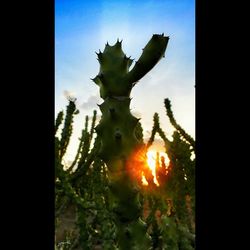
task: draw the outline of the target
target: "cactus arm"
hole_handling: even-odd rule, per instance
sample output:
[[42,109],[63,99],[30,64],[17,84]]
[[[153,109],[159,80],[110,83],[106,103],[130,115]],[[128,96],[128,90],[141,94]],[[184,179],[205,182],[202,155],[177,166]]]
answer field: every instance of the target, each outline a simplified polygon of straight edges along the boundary
[[68,173],[70,173],[73,169],[79,159],[79,155],[80,155],[83,143],[84,135],[85,134],[84,131],[85,133],[84,129],[82,132],[82,136],[81,136],[77,152],[75,157],[71,165],[67,170]]
[[158,133],[163,140],[165,145],[166,150],[167,152],[170,146],[170,142],[167,138],[164,132],[161,128],[160,126],[159,117],[158,113],[155,113],[153,119],[153,127],[150,138],[149,139],[147,144],[147,148],[149,148],[152,144],[155,138],[156,133]]
[[55,126],[55,134],[56,134],[58,129],[62,122],[63,118],[63,111],[60,111],[57,116]]
[[69,100],[69,103],[67,107],[66,114],[64,122],[64,126],[61,133],[60,148],[60,159],[62,159],[62,158],[66,152],[70,139],[72,133],[73,119],[74,116],[76,111],[75,100]]
[[143,50],[143,52],[139,59],[134,66],[132,70],[128,73],[127,77],[127,81],[131,84],[133,84],[133,85],[148,73],[158,62],[164,55],[169,39],[169,37],[165,37],[162,33],[162,35],[158,35],[154,34]]
[[170,122],[175,129],[183,136],[188,143],[192,146],[193,150],[194,152],[195,150],[195,142],[193,138],[188,134],[185,131],[176,121],[173,114],[171,107],[171,103],[169,99],[167,97],[164,101],[165,106],[167,115],[169,118]]

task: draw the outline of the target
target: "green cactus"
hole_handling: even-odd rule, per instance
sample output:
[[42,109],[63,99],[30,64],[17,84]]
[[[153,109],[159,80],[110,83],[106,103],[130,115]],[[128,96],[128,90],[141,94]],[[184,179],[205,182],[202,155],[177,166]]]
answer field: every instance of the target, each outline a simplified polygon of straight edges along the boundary
[[60,111],[57,116],[55,126],[55,135],[57,132],[58,128],[61,124],[63,119],[63,111]]
[[100,69],[98,75],[92,79],[100,88],[100,95],[104,102],[99,107],[102,113],[102,117],[100,123],[95,129],[100,140],[101,144],[99,152],[100,158],[107,164],[110,183],[109,186],[111,196],[113,200],[112,204],[114,204],[112,208],[116,216],[116,224],[118,228],[118,241],[120,249],[147,249],[147,244],[145,239],[146,231],[146,227],[140,218],[141,208],[138,193],[138,189],[134,181],[131,179],[127,170],[128,163],[133,166],[130,161],[132,153],[142,145],[142,134],[140,130],[139,120],[130,113],[130,93],[135,84],[153,68],[164,55],[168,43],[169,37],[164,36],[164,34],[160,35],[154,34],[143,50],[142,54],[131,70],[128,70],[134,61],[126,56],[122,49],[122,42],[118,40],[114,46],[111,46],[107,43],[103,52],[99,51],[97,54],[100,65]]
[[[67,107],[66,116],[64,122],[64,126],[61,133],[60,148],[60,159],[62,159],[67,149],[70,139],[72,133],[73,125],[73,119],[74,115],[78,114],[80,112],[76,109],[75,102],[76,99],[71,98],[67,98],[69,99],[69,103]],[[56,131],[63,118],[63,113],[59,113],[56,126]]]
[[193,138],[188,134],[186,132],[176,121],[173,114],[171,107],[171,103],[169,99],[167,97],[164,101],[165,106],[167,114],[168,117],[170,121],[173,126],[182,136],[192,147],[192,151],[195,151],[195,142]]

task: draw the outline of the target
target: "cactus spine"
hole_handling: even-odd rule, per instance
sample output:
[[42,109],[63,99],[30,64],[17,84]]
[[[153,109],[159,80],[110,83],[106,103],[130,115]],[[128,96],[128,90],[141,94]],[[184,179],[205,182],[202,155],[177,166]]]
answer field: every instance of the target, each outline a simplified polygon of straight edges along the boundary
[[[99,156],[106,164],[108,168],[110,183],[111,198],[114,200],[112,209],[115,214],[118,231],[118,240],[120,249],[133,249],[133,247],[138,247],[135,249],[147,249],[143,242],[145,242],[146,227],[140,218],[141,209],[138,197],[138,191],[135,184],[130,178],[127,170],[128,162],[133,153],[142,143],[141,138],[137,137],[136,128],[138,128],[139,120],[130,113],[130,93],[135,84],[153,68],[164,55],[168,42],[169,38],[163,35],[154,34],[143,50],[142,54],[131,70],[128,70],[134,61],[126,56],[122,49],[122,42],[118,40],[113,47],[107,43],[103,52],[96,53],[100,64],[100,69],[98,75],[92,79],[100,88],[100,95],[104,102],[99,107],[102,113],[102,117],[100,123],[95,129],[100,140],[101,144],[99,152]],[[132,162],[129,162],[130,167]]]

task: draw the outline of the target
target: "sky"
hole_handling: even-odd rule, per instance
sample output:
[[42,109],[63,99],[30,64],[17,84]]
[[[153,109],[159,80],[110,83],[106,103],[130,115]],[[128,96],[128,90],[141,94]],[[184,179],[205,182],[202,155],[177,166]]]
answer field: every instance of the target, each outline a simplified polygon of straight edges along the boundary
[[100,118],[101,113],[96,105],[104,102],[99,96],[99,87],[91,81],[99,72],[99,65],[95,51],[103,51],[107,40],[110,45],[114,45],[118,38],[123,40],[122,48],[126,55],[137,61],[140,56],[143,48],[151,38],[153,34],[164,34],[170,38],[165,55],[151,71],[139,81],[132,90],[131,95],[132,99],[131,103],[132,113],[141,120],[144,131],[144,138],[146,142],[153,125],[153,116],[155,112],[159,113],[161,126],[170,140],[173,130],[169,122],[164,105],[164,99],[169,98],[172,104],[172,109],[177,122],[195,139],[195,5],[195,0],[94,0],[55,0],[55,114],[65,109],[68,102],[66,96],[77,97],[76,105],[80,112],[75,118],[72,137],[66,157],[69,162],[73,159],[86,115],[92,116],[94,108]]

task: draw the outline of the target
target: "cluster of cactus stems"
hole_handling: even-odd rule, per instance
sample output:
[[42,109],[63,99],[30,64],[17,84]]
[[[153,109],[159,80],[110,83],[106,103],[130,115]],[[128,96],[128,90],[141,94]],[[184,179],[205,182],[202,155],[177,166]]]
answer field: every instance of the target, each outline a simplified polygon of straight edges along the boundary
[[[77,152],[74,160],[70,166],[66,168],[63,163],[63,156],[65,153],[72,134],[73,118],[78,112],[76,111],[75,100],[70,99],[66,110],[66,114],[60,138],[56,135],[55,140],[55,171],[56,203],[55,205],[56,211],[55,215],[57,220],[66,211],[69,206],[73,204],[76,212],[72,215],[76,218],[76,224],[79,230],[78,236],[76,240],[77,244],[82,246],[82,249],[92,249],[92,240],[90,236],[96,231],[88,222],[88,218],[93,218],[93,211],[104,210],[104,212],[98,214],[99,218],[102,214],[106,214],[106,220],[108,224],[112,226],[112,221],[108,214],[104,200],[102,198],[106,193],[102,186],[105,186],[106,172],[104,164],[97,156],[99,142],[97,138],[91,150],[91,145],[93,141],[96,118],[97,111],[93,112],[91,127],[88,129],[89,118],[87,115],[85,119],[85,127],[82,132]],[[58,132],[59,125],[62,125],[63,117],[63,112],[60,111],[56,119],[55,126],[55,132]],[[110,235],[111,241],[114,237],[114,229],[107,228],[105,234]],[[99,182],[101,190],[97,191],[97,187],[94,182]],[[107,235],[103,243],[109,240]],[[102,218],[99,224],[103,223],[104,219]]]
[[[168,229],[165,225],[161,225],[162,229],[161,240],[162,238],[163,249],[194,249],[194,245],[195,223],[194,219],[195,209],[195,159],[191,159],[192,152],[195,152],[194,141],[176,122],[171,109],[171,104],[169,100],[165,98],[165,105],[170,122],[174,125],[175,130],[172,136],[173,140],[169,140],[160,126],[159,115],[155,112],[153,120],[154,122],[150,137],[147,143],[148,149],[153,143],[157,132],[165,144],[166,152],[170,161],[167,167],[167,174],[165,175],[161,173],[157,175],[160,185],[157,192],[152,195],[153,199],[159,200],[159,194],[163,200],[166,198],[170,201],[168,207],[171,211],[165,219],[164,215],[163,218],[173,225]],[[159,165],[166,167],[163,158],[161,165],[160,162],[159,155],[156,159],[156,173],[160,171]],[[168,235],[165,232],[171,230]]]
[[[77,230],[76,235],[67,249],[105,249],[109,250],[116,249],[165,249],[169,250],[186,249],[194,249],[194,241],[195,225],[194,221],[195,205],[194,177],[195,161],[190,159],[191,153],[195,150],[194,141],[176,122],[172,113],[170,101],[165,98],[165,105],[169,119],[176,130],[173,134],[173,140],[169,140],[160,126],[159,115],[155,113],[151,136],[146,144],[143,141],[143,131],[139,120],[130,114],[130,93],[133,87],[148,71],[152,69],[164,54],[169,38],[162,35],[153,35],[133,69],[129,71],[133,61],[122,52],[120,40],[113,46],[106,44],[104,51],[97,53],[100,64],[100,72],[93,80],[100,88],[100,94],[104,101],[99,107],[102,113],[100,123],[96,126],[96,111],[94,111],[92,119],[86,115],[77,151],[74,159],[70,166],[64,166],[63,159],[71,138],[74,116],[78,114],[74,100],[70,99],[65,113],[59,112],[55,122],[55,156],[56,218],[59,222],[56,230],[60,231],[60,221],[70,205],[75,207],[74,217]],[[154,142],[156,133],[158,133],[164,142],[166,152],[170,161],[169,166],[165,165],[164,157],[156,156],[156,169],[159,188],[154,184],[152,172],[145,165],[145,154],[139,167],[138,155],[144,154]],[[148,182],[148,187],[138,185],[143,171]],[[132,178],[131,171],[132,167],[141,168],[137,178]],[[146,218],[143,214],[143,205],[148,204],[150,212]],[[60,126],[63,126],[59,137],[58,135]],[[156,217],[157,212],[161,215]]]
[[101,111],[102,115],[99,125],[95,128],[97,133],[100,138],[101,145],[99,153],[100,158],[107,164],[110,183],[109,184],[110,193],[114,201],[112,209],[115,215],[116,223],[118,230],[118,241],[120,249],[147,249],[148,247],[145,239],[146,235],[146,226],[140,217],[141,211],[141,206],[138,196],[138,189],[136,185],[129,175],[128,170],[128,166],[136,167],[132,162],[131,155],[140,147],[142,143],[136,132],[136,127],[138,126],[139,120],[130,113],[130,104],[131,100],[130,95],[132,89],[137,82],[151,70],[164,55],[169,38],[163,35],[154,34],[143,50],[142,54],[131,70],[130,69],[133,62],[131,58],[126,56],[122,49],[122,42],[118,40],[112,47],[107,43],[103,52],[99,51],[97,54],[100,65],[100,69],[98,75],[92,79],[100,88],[100,95],[104,102],[99,107]]
[[[166,152],[170,160],[170,164],[166,167],[164,159],[157,154],[156,161],[156,173],[160,186],[156,187],[153,182],[149,182],[149,187],[141,187],[138,200],[142,204],[148,203],[150,212],[147,217],[143,217],[143,210],[142,206],[139,213],[140,217],[128,226],[128,223],[123,221],[124,225],[120,225],[113,210],[118,201],[109,188],[110,184],[109,176],[110,172],[107,167],[98,155],[100,147],[100,139],[98,136],[94,139],[94,130],[96,118],[96,111],[94,111],[91,124],[89,129],[90,118],[86,116],[84,128],[81,135],[77,152],[74,160],[70,167],[66,168],[63,164],[60,155],[60,142],[63,137],[69,142],[72,130],[73,117],[77,112],[74,102],[70,99],[67,109],[65,119],[71,115],[71,124],[64,121],[63,128],[64,136],[60,138],[56,136],[55,140],[56,166],[56,218],[63,217],[64,212],[70,204],[74,204],[76,212],[75,214],[78,236],[72,239],[72,244],[67,249],[87,249],[94,249],[94,246],[98,246],[102,249],[122,249],[126,247],[130,247],[130,242],[125,241],[125,245],[121,241],[122,235],[119,236],[119,227],[123,228],[125,224],[127,230],[137,239],[132,241],[140,242],[141,249],[147,249],[150,245],[152,249],[194,249],[194,236],[195,230],[194,215],[195,211],[194,202],[195,197],[194,184],[194,174],[195,160],[190,159],[192,149],[189,144],[178,131],[174,132],[172,141],[167,139],[164,132],[160,126],[159,116],[156,112],[154,116],[154,123],[150,137],[146,145],[146,149],[153,144],[156,133],[159,134],[165,143]],[[63,120],[63,112],[60,112],[56,119],[55,126],[57,131]],[[140,142],[143,142],[142,133],[142,128],[139,122],[136,131]],[[131,212],[123,203],[124,209],[124,213]],[[160,210],[160,223],[155,216]],[[94,144],[92,149],[90,145],[94,140]],[[121,194],[126,190],[120,189]]]

